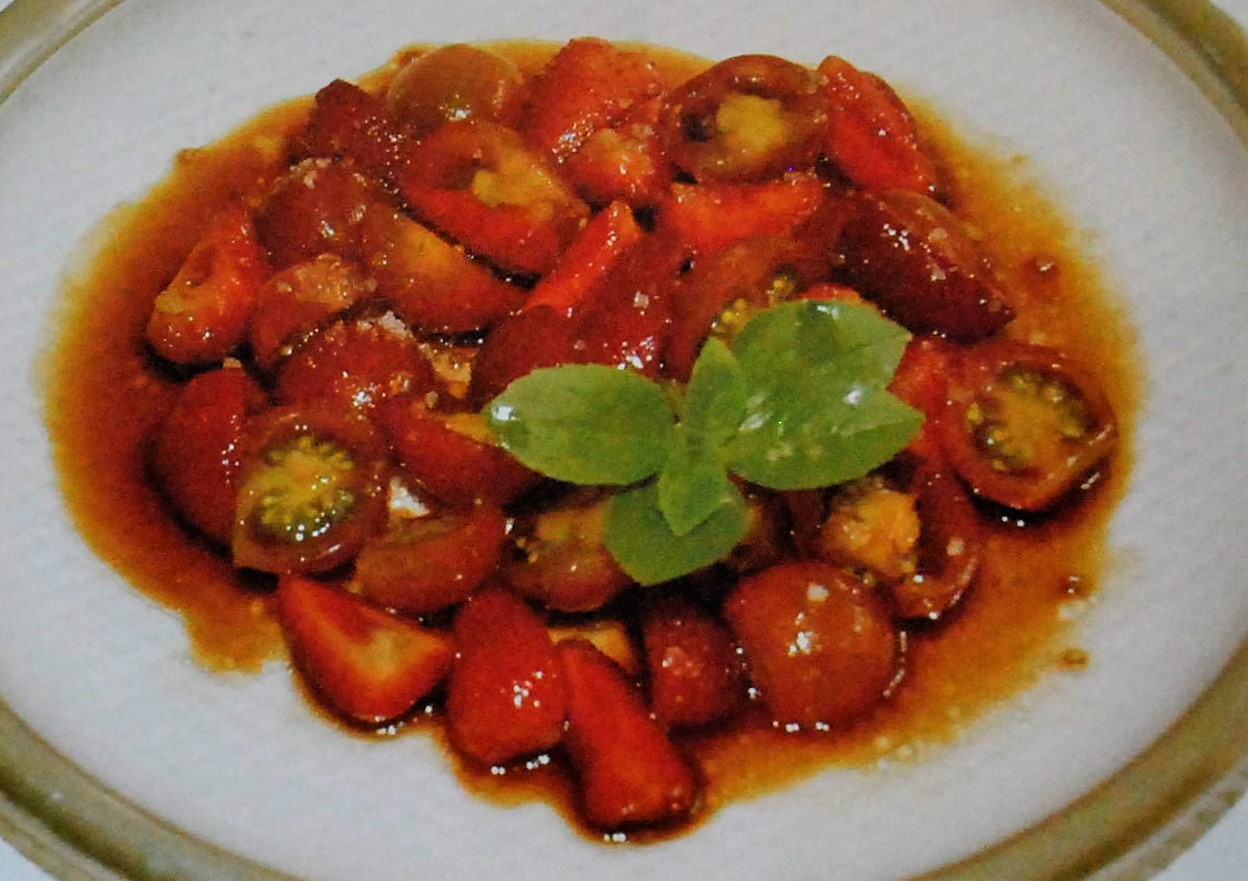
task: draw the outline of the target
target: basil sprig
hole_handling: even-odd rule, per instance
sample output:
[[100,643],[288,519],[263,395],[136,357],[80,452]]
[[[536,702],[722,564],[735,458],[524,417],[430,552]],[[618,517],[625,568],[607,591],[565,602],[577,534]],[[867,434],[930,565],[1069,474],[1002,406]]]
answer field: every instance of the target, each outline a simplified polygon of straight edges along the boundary
[[633,372],[600,365],[568,365],[537,370],[511,383],[485,410],[486,421],[503,446],[530,468],[571,483],[622,487],[611,500],[606,523],[606,546],[626,574],[644,585],[667,581],[709,565],[727,555],[746,535],[749,506],[731,476],[779,491],[830,486],[860,477],[892,458],[918,434],[923,416],[887,391],[910,334],[868,306],[828,301],[795,301],[763,311],[742,328],[730,346],[714,337],[704,345],[685,389],[668,389]]

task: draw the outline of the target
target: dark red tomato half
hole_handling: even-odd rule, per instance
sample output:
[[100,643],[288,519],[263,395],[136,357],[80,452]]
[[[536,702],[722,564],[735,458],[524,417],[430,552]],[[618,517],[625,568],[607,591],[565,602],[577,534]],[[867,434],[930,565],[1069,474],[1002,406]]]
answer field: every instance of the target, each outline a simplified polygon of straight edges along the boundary
[[232,549],[235,566],[275,573],[326,571],[350,559],[381,526],[385,513],[389,449],[367,419],[319,403],[300,407],[278,407],[257,417],[246,427]]
[[540,483],[542,478],[494,441],[479,413],[440,413],[429,410],[422,398],[410,397],[387,400],[377,409],[376,416],[407,472],[441,501],[460,508],[469,507],[478,501],[501,505],[510,503]]
[[763,181],[792,170],[812,168],[827,125],[826,100],[823,89],[824,79],[809,69],[778,57],[766,55],[743,55],[724,60],[687,82],[671,96],[663,130],[672,162],[700,181]]
[[979,496],[1012,508],[1037,512],[1053,506],[1085,480],[1116,449],[1117,433],[1114,415],[1101,387],[1088,375],[1055,350],[1046,347],[1006,341],[985,343],[959,351],[950,361],[946,416],[938,422],[939,442],[957,472]]

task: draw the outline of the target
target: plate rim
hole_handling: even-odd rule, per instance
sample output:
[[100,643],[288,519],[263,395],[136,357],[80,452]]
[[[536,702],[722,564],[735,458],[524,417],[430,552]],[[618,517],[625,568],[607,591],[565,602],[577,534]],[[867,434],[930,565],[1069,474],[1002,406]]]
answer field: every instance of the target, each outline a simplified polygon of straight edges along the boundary
[[[1215,679],[1169,729],[1111,777],[1058,812],[975,855],[916,877],[911,881],[994,881],[1003,877],[1031,881],[1094,877],[1100,881],[1140,881],[1158,873],[1219,819],[1248,788],[1248,730],[1222,724],[1230,708],[1248,706],[1248,638]],[[121,796],[53,748],[0,699],[0,834],[26,857],[53,876],[68,881],[208,881],[228,876],[239,881],[295,881],[299,879],[207,842]],[[1248,35],[1211,0],[1097,0],[1144,35],[1194,83],[1248,149]],[[0,104],[51,56],[125,0],[15,0],[0,12]]]

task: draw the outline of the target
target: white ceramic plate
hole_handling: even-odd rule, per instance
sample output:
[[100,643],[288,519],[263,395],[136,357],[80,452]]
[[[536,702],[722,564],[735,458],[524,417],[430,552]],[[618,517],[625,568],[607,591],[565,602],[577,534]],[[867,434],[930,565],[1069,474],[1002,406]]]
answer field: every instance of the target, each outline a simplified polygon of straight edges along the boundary
[[[1244,43],[1201,3],[979,0],[945,0],[937,7],[897,0],[598,2],[383,0],[124,0],[17,0],[0,21],[0,201],[0,479],[5,501],[0,511],[0,828],[53,873],[73,877],[310,879],[469,878],[846,878],[891,881],[931,872],[942,878],[1054,879],[1103,867],[1121,877],[1150,870],[1184,834],[1185,809],[1233,790],[1245,732],[1248,614],[1248,465],[1248,360],[1241,355],[1248,326],[1248,158],[1235,130],[1246,130],[1233,87],[1218,78],[1217,63],[1243,76]],[[829,771],[792,789],[726,807],[695,833],[658,845],[609,849],[585,842],[543,803],[504,809],[465,793],[427,738],[403,737],[379,749],[312,718],[283,668],[237,678],[206,673],[192,662],[179,619],[129,590],[75,535],[60,502],[41,418],[35,366],[61,279],[93,225],[116,204],[139,196],[166,171],[177,148],[213,141],[265,106],[380,65],[402,44],[526,36],[557,40],[589,34],[667,44],[715,58],[754,50],[814,61],[833,51],[882,74],[1008,151],[1025,153],[1129,301],[1149,372],[1132,487],[1113,524],[1111,575],[1077,635],[1095,661],[1082,676],[1051,677],[924,763]],[[1137,32],[1111,6],[1147,28]]]

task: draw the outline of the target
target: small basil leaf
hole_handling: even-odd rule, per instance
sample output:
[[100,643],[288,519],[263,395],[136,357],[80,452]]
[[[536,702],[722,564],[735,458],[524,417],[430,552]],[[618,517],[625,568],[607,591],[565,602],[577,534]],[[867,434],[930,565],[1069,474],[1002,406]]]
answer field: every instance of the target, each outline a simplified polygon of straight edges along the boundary
[[693,434],[702,436],[713,449],[735,433],[744,415],[746,404],[745,376],[737,360],[728,347],[720,339],[712,338],[707,341],[694,365],[682,407],[682,423]]
[[864,475],[896,455],[915,437],[923,422],[922,414],[900,401],[884,388],[852,384],[810,386],[792,383],[774,383],[758,389],[751,397],[747,414],[739,432],[726,447],[727,467],[751,482],[779,490],[807,489],[841,483]]
[[726,556],[745,536],[748,519],[748,505],[734,486],[730,501],[720,506],[713,514],[683,536],[674,534],[659,508],[657,481],[650,481],[614,496],[607,512],[606,545],[615,560],[628,575],[643,585],[665,582],[705,567]]
[[684,536],[709,517],[721,506],[731,502],[736,491],[729,478],[718,450],[709,449],[705,435],[691,432],[684,423],[676,425],[670,454],[659,474],[658,483],[658,506],[672,532],[678,536]]
[[502,444],[527,466],[555,479],[586,485],[627,485],[647,478],[659,470],[667,456],[675,417],[664,393],[657,384],[637,374],[601,365],[567,365],[540,369],[514,381],[485,408],[486,422]]

